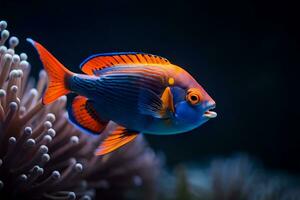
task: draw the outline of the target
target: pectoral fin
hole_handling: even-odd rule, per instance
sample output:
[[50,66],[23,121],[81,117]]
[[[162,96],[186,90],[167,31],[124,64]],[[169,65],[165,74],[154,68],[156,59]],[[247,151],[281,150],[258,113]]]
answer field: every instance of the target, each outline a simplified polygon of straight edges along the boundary
[[168,117],[170,112],[174,114],[175,108],[174,110],[173,96],[170,87],[167,87],[164,91],[160,97],[150,90],[145,90],[141,92],[139,105],[139,109],[141,113],[146,115],[150,115],[157,118],[166,118]]
[[120,126],[116,126],[118,127],[103,141],[97,149],[95,153],[95,155],[104,155],[109,153],[132,141],[133,140],[138,136],[138,132],[129,130],[124,127]]
[[162,111],[164,112],[169,111],[173,112],[173,113],[175,112],[173,100],[173,95],[171,91],[170,87],[167,87],[164,91],[161,97],[161,101],[163,102],[163,107],[164,107]]

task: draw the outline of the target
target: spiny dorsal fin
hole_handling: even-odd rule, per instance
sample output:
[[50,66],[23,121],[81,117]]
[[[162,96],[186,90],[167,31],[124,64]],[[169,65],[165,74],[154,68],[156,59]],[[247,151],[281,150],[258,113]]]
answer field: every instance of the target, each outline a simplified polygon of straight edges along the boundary
[[96,112],[94,108],[92,103],[85,97],[81,96],[76,96],[78,97],[75,97],[69,110],[69,119],[76,125],[82,128],[88,130],[86,131],[91,132],[94,134],[100,134],[100,132],[104,129],[107,124],[106,122],[102,122]]
[[80,67],[83,72],[89,75],[95,75],[95,71],[98,71],[108,67],[111,67],[121,65],[136,65],[140,64],[147,65],[152,64],[167,65],[171,64],[168,60],[162,57],[150,54],[133,52],[123,52],[119,53],[112,53],[98,54],[91,56],[81,63]]

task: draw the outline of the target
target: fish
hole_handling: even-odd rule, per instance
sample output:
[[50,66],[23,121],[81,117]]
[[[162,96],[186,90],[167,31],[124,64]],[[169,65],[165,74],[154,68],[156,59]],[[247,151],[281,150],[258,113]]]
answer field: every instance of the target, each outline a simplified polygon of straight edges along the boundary
[[89,134],[99,135],[107,126],[109,122],[115,123],[115,129],[109,134],[95,151],[95,155],[105,155],[119,148],[132,141],[141,133],[145,134],[166,135],[177,134],[190,131],[198,127],[209,120],[216,117],[217,113],[211,110],[215,108],[216,103],[196,80],[185,70],[181,67],[174,64],[165,58],[156,55],[138,52],[124,52],[96,54],[89,57],[80,64],[80,68],[83,73],[79,74],[71,71],[62,64],[44,47],[39,43],[29,38],[26,40],[33,45],[37,51],[41,61],[49,78],[48,86],[42,98],[42,103],[45,105],[50,104],[60,97],[74,92],[76,96],[72,101],[68,109],[69,120]]

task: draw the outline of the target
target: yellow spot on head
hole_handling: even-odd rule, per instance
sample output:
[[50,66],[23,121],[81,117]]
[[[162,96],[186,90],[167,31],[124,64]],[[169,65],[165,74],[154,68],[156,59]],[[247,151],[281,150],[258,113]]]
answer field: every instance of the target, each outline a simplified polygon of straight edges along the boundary
[[168,79],[168,81],[169,85],[173,85],[175,81],[174,78],[173,79],[172,77]]

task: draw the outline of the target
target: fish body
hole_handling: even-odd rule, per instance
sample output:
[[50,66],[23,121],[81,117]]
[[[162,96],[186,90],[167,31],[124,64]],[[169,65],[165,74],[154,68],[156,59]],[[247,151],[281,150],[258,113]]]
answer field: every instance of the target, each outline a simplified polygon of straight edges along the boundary
[[46,70],[50,78],[50,82],[43,99],[43,104],[48,104],[56,100],[57,98],[70,92],[74,92],[78,95],[73,101],[69,111],[70,120],[77,125],[92,133],[99,134],[106,126],[108,122],[112,121],[117,124],[117,129],[105,140],[103,145],[98,148],[96,155],[102,155],[108,153],[127,143],[135,138],[139,132],[140,133],[163,135],[175,134],[189,131],[199,126],[212,118],[216,117],[216,113],[210,110],[215,107],[215,102],[192,76],[182,68],[171,63],[164,58],[150,54],[129,52],[121,53],[103,54],[99,54],[89,57],[81,64],[80,68],[86,74],[75,74],[67,69],[46,50],[43,46],[31,39],[27,40],[34,45],[38,52]]
[[[119,66],[104,69],[98,76],[93,77],[85,75],[74,75],[68,82],[69,88],[76,93],[87,97],[93,104],[98,114],[101,113],[101,117],[104,121],[108,121],[114,119],[113,121],[132,130],[138,130],[144,133],[155,134],[174,134],[188,131],[197,127],[209,119],[201,114],[206,108],[210,108],[215,104],[208,95],[202,88],[187,72],[175,65],[136,65],[134,66]],[[176,95],[174,104],[175,108],[178,112],[173,113],[169,113],[161,117],[149,114],[143,112],[142,101],[152,95],[161,96],[168,86],[174,95]],[[194,111],[196,114],[190,117],[180,117],[183,115],[179,112],[185,112],[180,108],[185,100],[185,94],[188,88],[196,88],[200,90],[207,100],[203,100],[203,105]],[[177,81],[170,84],[169,79],[173,79]],[[191,106],[187,105],[183,107],[186,109]]]

